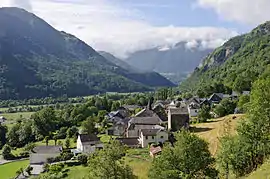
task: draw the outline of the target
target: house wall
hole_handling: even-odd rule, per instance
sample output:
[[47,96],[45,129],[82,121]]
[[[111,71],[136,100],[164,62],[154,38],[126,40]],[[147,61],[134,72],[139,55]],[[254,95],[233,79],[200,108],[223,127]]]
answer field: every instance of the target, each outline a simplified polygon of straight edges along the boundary
[[199,109],[194,109],[188,108],[189,113],[190,117],[197,117],[198,115]]
[[172,111],[168,110],[168,130],[171,130],[172,126],[171,116],[171,112]]
[[81,141],[80,136],[78,136],[77,141],[77,150],[82,151],[83,151],[83,146]]
[[140,135],[140,133],[139,133],[141,129],[151,129],[156,125],[151,124],[145,125],[135,124],[134,130],[128,130],[127,133],[127,137],[139,137]]
[[160,143],[158,142],[165,143],[163,142],[168,141],[168,133],[164,131],[160,131],[156,136],[143,136],[143,135],[141,132],[140,138],[139,140],[142,148],[144,148],[148,147],[149,144],[154,143]]

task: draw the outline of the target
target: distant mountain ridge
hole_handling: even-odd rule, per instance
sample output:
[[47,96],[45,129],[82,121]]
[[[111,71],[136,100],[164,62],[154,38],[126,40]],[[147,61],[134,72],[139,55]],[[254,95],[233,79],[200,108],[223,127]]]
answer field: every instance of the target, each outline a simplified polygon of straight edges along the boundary
[[18,8],[0,8],[0,99],[20,99],[41,97],[66,95],[71,96],[78,96],[109,92],[125,92],[146,91],[151,90],[151,87],[166,86],[174,86],[171,82],[158,74],[150,76],[142,73],[135,73],[121,67],[103,57],[87,44],[74,36],[64,32],[59,32],[43,20],[33,14]]
[[236,91],[240,92],[246,90],[251,90],[252,83],[257,80],[257,79],[270,74],[270,21],[260,25],[254,29],[249,33],[239,36],[233,38],[228,41],[222,46],[215,49],[213,53],[209,54],[195,70],[189,78],[185,81],[180,86],[182,90],[191,91],[195,91],[202,90],[206,87],[212,85],[213,83],[222,84],[227,86]]
[[131,54],[129,56],[125,61],[131,65],[142,70],[150,71],[154,71],[159,73],[171,75],[174,74],[180,77],[185,77],[194,70],[207,55],[213,51],[213,49],[202,49],[199,47],[202,42],[200,41],[195,42],[198,43],[197,47],[191,48],[187,48],[187,42],[180,42],[173,47],[155,48],[144,50],[138,51]]

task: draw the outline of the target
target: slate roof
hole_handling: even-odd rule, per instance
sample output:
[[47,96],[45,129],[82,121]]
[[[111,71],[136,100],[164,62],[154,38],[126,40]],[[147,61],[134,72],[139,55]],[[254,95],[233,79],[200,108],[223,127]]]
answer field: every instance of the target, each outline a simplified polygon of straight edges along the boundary
[[100,141],[100,140],[96,135],[92,134],[88,135],[90,134],[79,134],[80,138],[82,143],[92,142],[93,141]]
[[160,129],[142,129],[140,130],[143,135],[146,136],[156,136],[157,134],[158,133],[162,130]]
[[141,111],[134,115],[137,117],[148,117],[157,116],[157,114],[153,111],[146,108],[146,109],[141,110]]
[[122,107],[129,110],[134,110],[138,108],[141,108],[141,106],[135,105],[123,105]]
[[200,109],[200,105],[197,103],[192,102],[192,103],[189,104],[189,108],[192,109]]
[[153,116],[155,117],[134,117],[130,119],[129,123],[132,124],[158,124],[162,123],[162,120],[157,116]]
[[37,146],[31,151],[34,153],[43,154],[47,154],[60,153],[62,150],[62,146]]
[[169,108],[170,113],[173,115],[176,114],[174,115],[179,114],[189,114],[188,111],[187,106],[182,106],[178,108]]

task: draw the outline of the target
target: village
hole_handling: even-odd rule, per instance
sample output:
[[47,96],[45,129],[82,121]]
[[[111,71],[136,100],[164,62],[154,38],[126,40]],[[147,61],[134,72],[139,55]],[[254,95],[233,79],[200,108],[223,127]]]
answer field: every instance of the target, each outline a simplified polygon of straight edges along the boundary
[[[182,129],[189,129],[191,123],[195,123],[198,122],[198,117],[200,110],[203,106],[207,106],[212,107],[219,104],[224,99],[236,100],[239,96],[238,92],[230,95],[218,93],[214,93],[208,98],[203,98],[193,97],[189,99],[175,100],[156,100],[155,102],[153,98],[149,99],[147,106],[129,105],[120,106],[117,111],[112,111],[106,114],[105,118],[111,126],[106,129],[105,135],[109,136],[109,140],[115,140],[130,148],[143,148],[149,150],[149,155],[153,158],[158,156],[162,151],[163,145],[171,145],[175,142],[174,133]],[[63,152],[67,152],[63,145],[57,145],[55,142],[55,145],[51,145],[37,146],[32,149],[29,157],[30,161],[31,175],[37,176],[44,171],[44,165],[50,163],[55,164],[53,159],[59,157]],[[87,134],[79,131],[78,135],[77,135],[76,148],[69,149],[72,155],[66,160],[77,160],[77,156],[84,154],[88,155],[103,148],[105,144],[100,139],[97,133]],[[249,95],[250,91],[245,91],[240,95]],[[0,119],[3,124],[6,120],[2,115]],[[27,178],[28,174],[23,174],[20,178]],[[213,118],[218,117],[212,112],[210,112]],[[236,107],[234,114],[238,114],[238,110]],[[139,112],[135,113],[135,109],[141,109]]]

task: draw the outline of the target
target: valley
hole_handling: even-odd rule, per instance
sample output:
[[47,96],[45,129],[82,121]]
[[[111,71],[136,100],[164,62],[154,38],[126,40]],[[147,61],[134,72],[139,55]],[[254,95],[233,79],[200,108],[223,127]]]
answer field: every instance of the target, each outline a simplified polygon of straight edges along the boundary
[[[270,117],[270,22],[255,21],[256,27],[236,24],[232,12],[230,17],[207,18],[216,13],[221,16],[227,8],[221,8],[224,2],[220,2],[216,10],[215,1],[188,2],[181,1],[181,7],[172,4],[145,3],[117,1],[90,1],[74,2],[42,0],[34,2],[30,0],[21,2],[6,0],[6,4],[0,3],[0,179],[183,179],[216,179],[266,179],[270,177]],[[226,1],[231,6],[230,11],[235,7],[234,1]],[[188,4],[189,8],[178,10]],[[205,12],[213,9],[212,15]],[[240,5],[236,13],[241,13]]]

